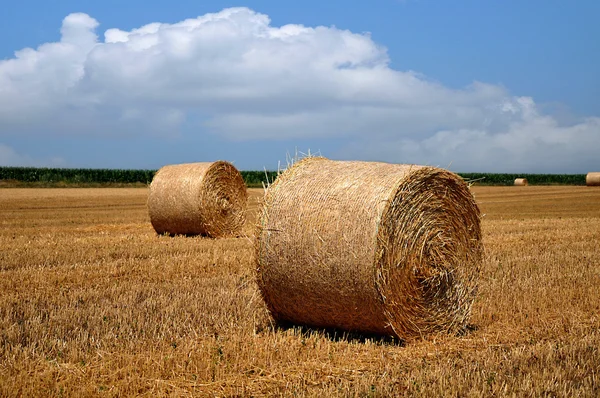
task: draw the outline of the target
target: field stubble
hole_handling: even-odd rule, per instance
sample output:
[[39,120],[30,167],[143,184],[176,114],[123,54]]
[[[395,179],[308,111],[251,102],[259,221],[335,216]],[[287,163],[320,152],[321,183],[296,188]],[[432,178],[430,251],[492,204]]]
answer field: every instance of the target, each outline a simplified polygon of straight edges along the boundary
[[[162,395],[229,396],[233,395],[360,396],[424,395],[429,396],[600,396],[600,252],[600,189],[584,187],[529,187],[473,187],[483,213],[483,228],[486,253],[478,296],[473,309],[472,330],[462,336],[436,336],[405,346],[391,340],[300,328],[279,328],[272,325],[253,279],[252,238],[218,239],[156,236],[149,221],[146,205],[148,189],[1,189],[0,199],[0,396]],[[251,237],[261,190],[250,190],[250,214],[244,232]]]

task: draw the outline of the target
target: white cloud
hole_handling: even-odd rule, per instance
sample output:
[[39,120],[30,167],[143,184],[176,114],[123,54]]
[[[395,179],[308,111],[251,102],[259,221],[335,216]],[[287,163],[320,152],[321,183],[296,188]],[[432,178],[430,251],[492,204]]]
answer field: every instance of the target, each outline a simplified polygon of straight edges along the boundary
[[595,150],[599,142],[600,118],[589,118],[573,126],[561,127],[550,117],[542,117],[532,121],[522,121],[513,123],[507,131],[493,134],[481,129],[461,129],[450,131],[439,131],[424,140],[401,139],[375,143],[367,142],[351,143],[341,152],[346,156],[360,156],[391,161],[398,159],[411,163],[422,163],[449,168],[456,171],[500,172],[523,172],[580,173],[598,169],[598,156]]
[[173,135],[185,126],[198,134],[217,134],[229,140],[289,140],[330,138],[342,141],[340,153],[359,158],[366,156],[390,161],[444,164],[451,162],[457,168],[504,170],[515,167],[548,169],[560,165],[567,168],[587,167],[600,138],[600,118],[592,117],[561,126],[552,115],[543,114],[532,98],[512,96],[504,87],[478,82],[459,90],[448,88],[413,71],[398,71],[390,68],[386,49],[374,42],[368,34],[358,34],[332,27],[306,27],[301,25],[271,26],[269,18],[246,8],[232,8],[174,24],[152,23],[130,31],[107,29],[101,41],[95,32],[99,22],[84,14],[71,14],[63,20],[61,41],[18,51],[13,59],[0,62],[0,136],[14,134]]
[[40,159],[34,159],[30,156],[17,153],[14,149],[4,144],[0,144],[0,166],[39,167],[63,167],[66,163],[64,159],[60,157],[55,157],[48,159],[38,160]]

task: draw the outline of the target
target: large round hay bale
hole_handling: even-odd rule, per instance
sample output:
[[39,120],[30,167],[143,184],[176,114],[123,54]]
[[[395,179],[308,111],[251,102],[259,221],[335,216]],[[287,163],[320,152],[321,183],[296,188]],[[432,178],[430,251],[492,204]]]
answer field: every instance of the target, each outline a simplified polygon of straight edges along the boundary
[[516,178],[514,181],[514,186],[527,186],[528,184],[528,182],[526,178]]
[[480,212],[467,184],[456,174],[434,167],[351,161],[334,161],[319,157],[310,157],[300,161],[282,173],[267,190],[257,226],[256,255],[257,281],[262,295],[272,315],[276,320],[319,327],[395,336],[408,340],[431,332],[456,332],[464,330],[471,312],[482,256]]
[[586,176],[586,185],[589,186],[600,186],[600,172],[589,172]]
[[237,169],[230,163],[222,161],[207,163],[192,163],[164,166],[156,173],[150,186],[148,201],[148,207],[151,222],[156,232],[160,234],[202,235],[213,237],[232,236],[240,233],[245,221],[245,212],[247,205],[247,191],[243,178]]

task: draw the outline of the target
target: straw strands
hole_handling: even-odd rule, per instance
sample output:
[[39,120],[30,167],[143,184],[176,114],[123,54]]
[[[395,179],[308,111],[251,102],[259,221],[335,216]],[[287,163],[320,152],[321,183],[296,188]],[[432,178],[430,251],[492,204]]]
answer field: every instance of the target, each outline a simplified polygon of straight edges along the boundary
[[600,186],[600,172],[589,172],[586,176],[586,185],[589,186]]
[[514,181],[514,186],[527,186],[528,184],[528,182],[526,178],[516,178]]
[[224,161],[219,161],[212,163],[191,163],[165,166],[157,171],[150,186],[148,201],[148,207],[151,223],[158,234],[205,235],[211,237],[233,236],[240,233],[245,221],[245,212],[247,205],[247,190],[241,174],[232,164]]
[[411,339],[432,332],[457,332],[463,330],[468,322],[475,293],[483,249],[481,241],[480,212],[466,183],[454,173],[433,167],[352,161],[334,161],[319,157],[308,157],[290,167],[267,189],[257,227],[256,250],[257,281],[262,295],[273,317],[277,320],[318,327],[328,327]]

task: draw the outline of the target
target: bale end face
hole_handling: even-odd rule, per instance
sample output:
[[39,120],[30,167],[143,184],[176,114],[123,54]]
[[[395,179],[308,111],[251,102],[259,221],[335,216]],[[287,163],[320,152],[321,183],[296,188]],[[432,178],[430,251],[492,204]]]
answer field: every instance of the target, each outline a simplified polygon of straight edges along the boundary
[[382,216],[378,234],[378,251],[376,263],[381,275],[376,281],[385,304],[385,314],[396,335],[408,340],[435,332],[455,333],[464,331],[469,320],[476,292],[483,252],[480,223],[480,211],[466,183],[454,173],[437,168],[425,167],[412,173],[405,178],[395,192]]

